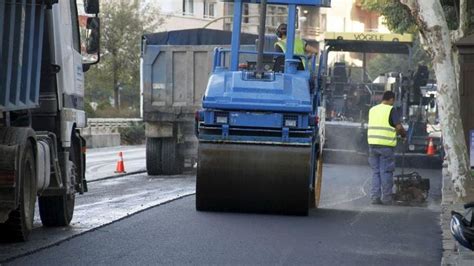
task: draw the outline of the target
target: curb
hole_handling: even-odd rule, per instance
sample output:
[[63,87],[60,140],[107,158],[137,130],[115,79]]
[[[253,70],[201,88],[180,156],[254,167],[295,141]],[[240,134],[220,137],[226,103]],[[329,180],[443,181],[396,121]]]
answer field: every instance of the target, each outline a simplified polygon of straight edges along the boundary
[[95,179],[93,180],[87,181],[87,183],[91,183],[105,180],[117,178],[126,176],[138,174],[144,173],[148,172],[145,170],[140,170],[136,171],[128,172],[125,173],[113,175]]
[[442,232],[442,245],[443,249],[441,265],[450,265],[463,266],[474,265],[474,252],[471,251],[459,245],[452,236],[450,229],[451,211],[453,210],[464,213],[463,203],[456,203],[456,196],[452,186],[451,180],[446,172],[446,168],[443,168],[442,173],[442,196],[440,220],[440,224]]

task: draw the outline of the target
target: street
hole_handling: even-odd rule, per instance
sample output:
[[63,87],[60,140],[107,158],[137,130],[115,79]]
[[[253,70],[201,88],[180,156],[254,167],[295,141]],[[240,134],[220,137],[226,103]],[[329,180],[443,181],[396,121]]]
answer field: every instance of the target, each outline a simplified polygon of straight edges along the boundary
[[144,162],[145,158],[145,145],[138,145],[136,146],[123,146],[91,149],[89,149],[86,154],[87,165],[86,170],[86,179],[89,181],[100,179],[106,177],[113,176],[115,170],[119,152],[123,153],[125,168],[126,172],[136,172],[145,171],[145,166]]
[[474,265],[474,107],[474,27],[474,0],[391,1],[329,0],[194,0],[124,1],[90,0],[49,1],[0,1],[0,265],[160,265],[165,264],[234,265]]
[[[33,232],[33,238],[29,243],[11,244],[0,244],[0,260],[12,265],[23,265],[150,264],[286,264],[349,265],[436,265],[440,263],[442,250],[439,224],[441,171],[417,169],[420,174],[431,179],[430,199],[426,207],[377,206],[371,205],[367,194],[370,184],[370,169],[366,166],[356,166],[325,164],[321,208],[310,211],[310,215],[305,217],[230,213],[216,213],[196,212],[193,194],[195,178],[189,175],[168,177],[150,177],[140,174],[90,183],[90,192],[78,198],[78,205],[72,225],[66,229],[45,229],[38,226]],[[172,198],[180,198],[169,202]]]

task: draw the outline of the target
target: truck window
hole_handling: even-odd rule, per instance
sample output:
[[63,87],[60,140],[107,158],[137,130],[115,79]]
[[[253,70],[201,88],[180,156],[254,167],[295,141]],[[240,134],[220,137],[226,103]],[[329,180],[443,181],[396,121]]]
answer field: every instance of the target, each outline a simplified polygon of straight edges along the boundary
[[79,31],[78,14],[76,0],[70,0],[71,18],[72,31],[73,39],[73,46],[76,51],[80,53],[81,53],[80,44],[80,35]]

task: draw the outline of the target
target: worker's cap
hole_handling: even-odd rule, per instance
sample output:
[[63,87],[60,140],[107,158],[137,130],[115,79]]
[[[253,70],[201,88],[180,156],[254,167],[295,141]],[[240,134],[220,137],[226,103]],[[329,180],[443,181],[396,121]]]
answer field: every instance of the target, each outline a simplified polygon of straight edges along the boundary
[[286,23],[282,23],[282,25],[281,23],[277,29],[277,31],[285,33],[287,32],[287,25]]
[[280,39],[284,33],[285,36],[287,33],[287,24],[283,23],[279,25],[277,29],[276,34]]

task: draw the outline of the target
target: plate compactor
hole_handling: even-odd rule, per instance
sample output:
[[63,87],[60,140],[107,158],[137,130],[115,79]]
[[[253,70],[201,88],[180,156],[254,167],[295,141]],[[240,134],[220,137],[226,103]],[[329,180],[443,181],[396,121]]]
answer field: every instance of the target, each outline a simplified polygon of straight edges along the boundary
[[403,205],[416,206],[423,205],[428,197],[430,186],[430,181],[428,178],[424,178],[417,172],[405,173],[405,151],[406,147],[403,148],[402,157],[401,174],[394,175],[394,183],[395,191],[393,195],[393,199],[396,205]]
[[[317,118],[320,96],[317,83],[317,76],[312,73],[315,68],[315,60],[309,63],[305,55],[294,55],[294,45],[297,5],[326,7],[330,5],[330,0],[234,0],[234,14],[231,49],[216,48],[214,55],[213,68],[203,100],[202,109],[196,113],[196,131],[199,142],[196,190],[196,209],[200,211],[229,211],[307,215],[309,207],[317,205],[321,182],[316,178],[319,143]],[[266,4],[279,4],[288,5],[287,48],[284,53],[264,52]],[[260,24],[259,37],[256,50],[240,50],[240,40],[242,8],[244,2],[260,4]],[[239,59],[256,57],[256,62],[239,62]],[[269,57],[273,59],[274,65],[266,63]],[[277,62],[284,62],[284,68],[277,66]],[[230,56],[230,66],[225,65]],[[306,70],[303,64],[306,59]],[[316,82],[309,82],[313,78]]]

